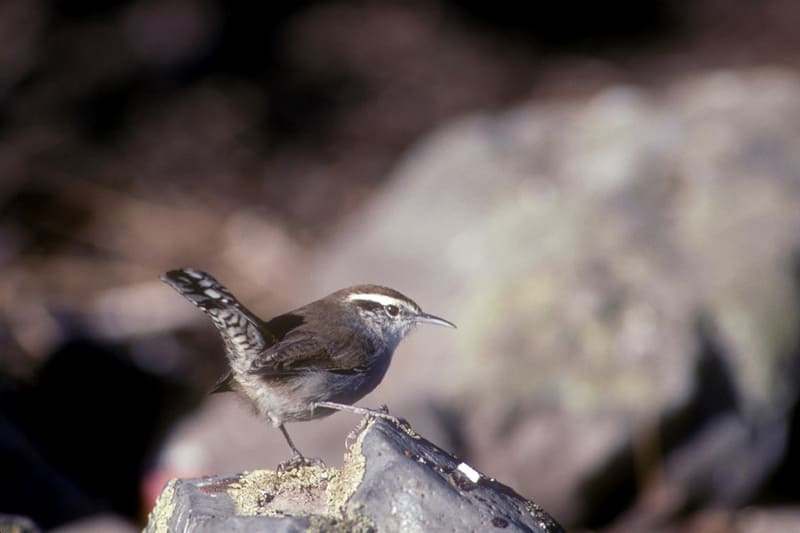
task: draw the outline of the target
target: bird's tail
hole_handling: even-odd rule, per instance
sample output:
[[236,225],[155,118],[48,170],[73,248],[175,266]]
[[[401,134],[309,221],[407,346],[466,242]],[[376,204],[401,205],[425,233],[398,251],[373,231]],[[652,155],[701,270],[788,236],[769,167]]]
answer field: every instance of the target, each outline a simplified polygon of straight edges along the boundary
[[209,274],[193,268],[184,268],[170,271],[162,275],[161,279],[208,315],[220,333],[226,345],[226,351],[234,371],[247,371],[255,357],[256,353],[260,353],[266,346],[268,341],[264,337],[261,320],[239,302],[228,290]]

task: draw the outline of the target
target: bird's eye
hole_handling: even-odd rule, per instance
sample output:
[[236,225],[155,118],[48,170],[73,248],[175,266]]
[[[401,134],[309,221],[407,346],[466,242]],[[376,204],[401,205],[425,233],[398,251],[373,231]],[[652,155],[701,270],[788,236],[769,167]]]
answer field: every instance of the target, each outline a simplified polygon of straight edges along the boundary
[[395,317],[399,314],[399,309],[397,306],[393,305],[388,305],[385,307],[386,311],[390,316]]

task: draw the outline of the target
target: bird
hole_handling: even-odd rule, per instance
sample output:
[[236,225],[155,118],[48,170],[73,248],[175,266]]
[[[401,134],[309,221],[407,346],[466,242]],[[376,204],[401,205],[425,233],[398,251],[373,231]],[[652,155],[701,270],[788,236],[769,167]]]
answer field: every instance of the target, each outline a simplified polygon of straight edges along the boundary
[[247,398],[260,416],[281,431],[292,453],[292,458],[277,465],[280,472],[304,465],[323,464],[321,460],[305,457],[295,445],[285,427],[287,423],[322,418],[339,411],[386,418],[399,423],[386,409],[378,410],[352,405],[377,387],[384,377],[398,344],[418,324],[424,323],[456,328],[452,322],[424,312],[414,301],[396,290],[380,285],[362,284],[344,288],[303,306],[265,321],[248,309],[210,274],[195,268],[180,268],[162,274],[161,279],[209,316],[222,338],[229,369],[213,387],[212,392],[235,391]]

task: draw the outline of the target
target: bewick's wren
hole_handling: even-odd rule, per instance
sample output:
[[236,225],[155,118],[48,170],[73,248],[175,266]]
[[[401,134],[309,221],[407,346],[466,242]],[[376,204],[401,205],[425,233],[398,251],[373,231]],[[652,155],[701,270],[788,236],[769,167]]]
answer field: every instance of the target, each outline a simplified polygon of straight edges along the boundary
[[293,453],[294,457],[278,466],[282,470],[319,461],[306,459],[293,443],[284,426],[287,422],[310,420],[330,415],[337,409],[395,419],[386,413],[351,405],[374,389],[384,377],[396,347],[417,323],[427,323],[456,327],[449,321],[424,313],[414,301],[392,289],[375,285],[358,285],[340,290],[288,313],[263,321],[242,305],[230,292],[207,273],[191,268],[169,271],[160,278],[210,316],[222,336],[231,370],[217,382],[213,392],[238,391],[250,400],[258,413],[280,429]]

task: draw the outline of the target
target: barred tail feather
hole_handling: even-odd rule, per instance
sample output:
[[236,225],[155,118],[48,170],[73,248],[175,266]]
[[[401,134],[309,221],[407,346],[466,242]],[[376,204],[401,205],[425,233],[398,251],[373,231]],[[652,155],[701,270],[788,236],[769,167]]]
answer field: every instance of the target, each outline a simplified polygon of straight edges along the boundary
[[192,268],[185,268],[170,271],[162,275],[161,279],[206,313],[213,315],[216,311],[230,307],[244,308],[233,295],[212,276],[202,271]]
[[267,342],[261,329],[262,321],[246,308],[223,286],[209,274],[193,268],[184,268],[170,271],[161,276],[162,280],[204,312],[209,315],[225,342],[227,355],[234,370],[247,369],[254,358],[254,353],[262,351],[266,346]]

